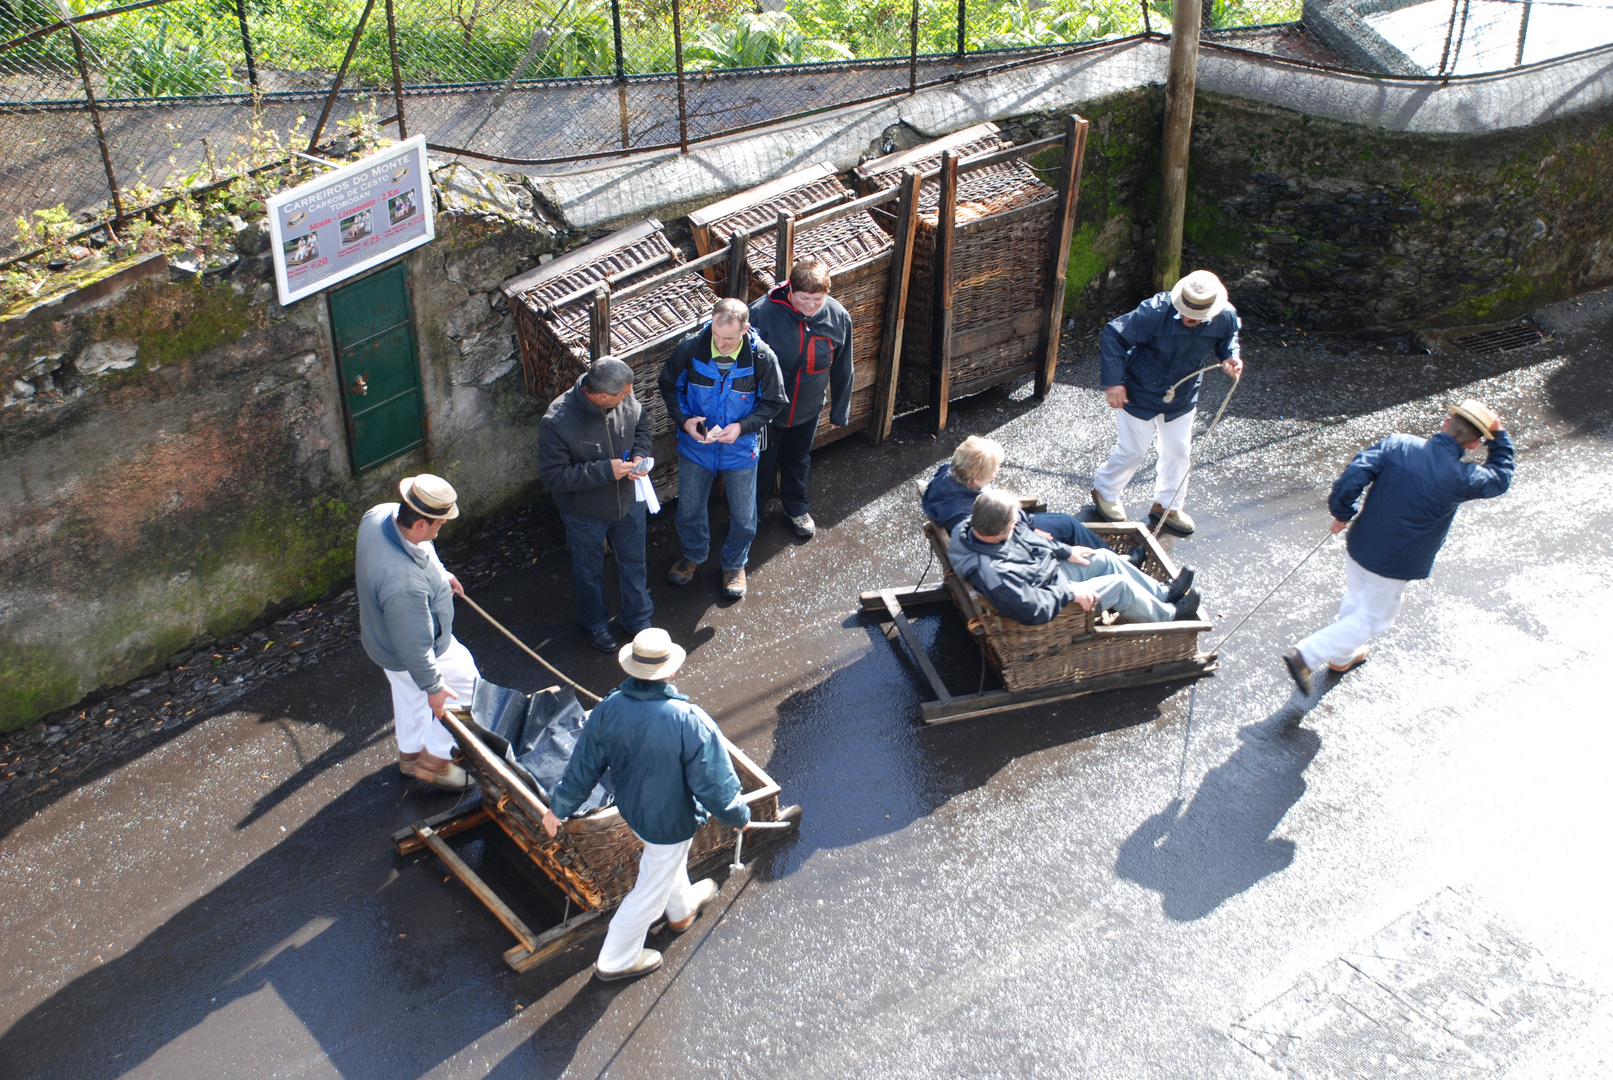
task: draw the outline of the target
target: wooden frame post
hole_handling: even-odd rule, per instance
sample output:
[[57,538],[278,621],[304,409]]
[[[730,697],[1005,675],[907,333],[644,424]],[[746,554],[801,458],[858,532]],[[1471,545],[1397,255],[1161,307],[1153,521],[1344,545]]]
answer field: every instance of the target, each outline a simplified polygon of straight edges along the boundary
[[748,269],[746,258],[748,248],[749,232],[742,229],[731,235],[728,247],[727,270],[723,296],[745,300],[748,292]]
[[1180,270],[1192,122],[1193,118],[1201,18],[1199,9],[1194,4],[1178,3],[1174,6],[1165,99],[1160,206],[1157,226],[1155,260],[1155,288],[1170,289],[1181,275]]
[[391,65],[396,114],[400,139],[408,139],[400,61],[398,57],[394,0],[386,0],[386,10],[388,41]]
[[933,312],[929,391],[933,430],[938,433],[947,426],[951,384],[951,364],[953,344],[953,259],[956,248],[955,218],[956,214],[959,156],[955,150],[948,149],[943,153],[938,180],[940,197],[936,231],[934,308]]
[[788,211],[778,211],[775,235],[775,260],[774,275],[775,285],[780,284],[787,280],[794,263],[795,215]]
[[591,360],[596,360],[611,353],[611,337],[610,318],[611,296],[608,286],[601,285],[594,292],[592,305],[590,309],[590,326],[589,339]]
[[1077,209],[1085,144],[1089,122],[1073,114],[1066,118],[1064,151],[1058,204],[1053,223],[1054,228],[1048,289],[1048,317],[1043,329],[1041,362],[1036,374],[1035,396],[1045,398],[1055,379],[1067,285],[1067,269],[1074,223]]
[[903,173],[889,274],[880,354],[876,371],[874,410],[871,420],[870,439],[874,446],[882,443],[891,432],[900,373],[900,360],[905,330],[905,311],[911,280],[912,258],[917,231],[919,196],[921,177],[917,170],[908,167]]
[[681,6],[679,0],[672,0],[673,29],[679,126],[679,138],[680,152],[686,154],[688,150],[688,136],[685,73],[681,27]]

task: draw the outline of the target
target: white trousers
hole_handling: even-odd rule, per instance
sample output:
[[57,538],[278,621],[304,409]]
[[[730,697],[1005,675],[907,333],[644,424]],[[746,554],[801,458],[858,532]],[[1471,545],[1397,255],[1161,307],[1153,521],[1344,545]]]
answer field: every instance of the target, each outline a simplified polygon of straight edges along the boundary
[[634,887],[622,901],[611,921],[597,961],[598,969],[605,972],[623,971],[634,963],[643,947],[649,927],[663,914],[671,921],[678,921],[688,917],[694,909],[692,886],[687,873],[687,859],[693,839],[669,846],[645,842]]
[[1378,575],[1367,570],[1346,554],[1346,579],[1345,590],[1336,621],[1306,638],[1297,647],[1306,666],[1314,670],[1325,664],[1346,664],[1357,649],[1392,626],[1401,607],[1407,582]]
[[1137,470],[1157,431],[1159,439],[1158,460],[1154,501],[1166,509],[1180,509],[1185,502],[1186,492],[1185,478],[1189,469],[1191,436],[1196,409],[1166,423],[1162,413],[1149,420],[1137,419],[1123,408],[1113,410],[1117,420],[1117,441],[1108,459],[1094,478],[1093,486],[1105,500],[1118,501]]
[[[454,746],[454,738],[432,713],[426,693],[420,690],[409,673],[385,669],[391,688],[396,739],[400,753],[414,753],[423,750],[439,758],[448,758]],[[449,648],[436,659],[445,683],[458,697],[447,700],[450,706],[470,707],[480,675],[472,655],[466,647],[451,636]]]

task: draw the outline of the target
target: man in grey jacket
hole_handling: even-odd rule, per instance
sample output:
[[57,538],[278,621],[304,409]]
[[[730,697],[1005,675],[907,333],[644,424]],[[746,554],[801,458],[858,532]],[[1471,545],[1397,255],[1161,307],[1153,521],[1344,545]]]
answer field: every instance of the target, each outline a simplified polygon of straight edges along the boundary
[[1030,530],[1019,511],[1019,496],[1010,490],[991,488],[976,497],[973,514],[953,528],[947,556],[955,571],[983,594],[1007,617],[1031,626],[1052,621],[1067,603],[1076,602],[1081,608],[1114,611],[1122,622],[1163,622],[1196,617],[1200,595],[1191,588],[1192,572],[1184,570],[1170,585],[1152,579],[1105,547],[1101,550],[1063,544]]
[[652,438],[648,414],[633,393],[633,370],[627,363],[608,356],[596,360],[574,385],[551,403],[541,423],[538,442],[538,475],[552,495],[567,531],[580,624],[592,646],[613,654],[618,644],[610,629],[604,591],[605,544],[608,538],[617,563],[621,602],[620,625],[630,636],[650,625],[654,609],[647,587],[646,549],[647,507],[637,499],[633,481],[651,452]]
[[428,473],[400,480],[401,503],[382,503],[364,514],[356,540],[356,590],[360,606],[361,641],[369,657],[384,670],[391,686],[400,773],[454,791],[471,783],[464,770],[450,761],[454,740],[439,721],[449,698],[470,703],[480,676],[470,651],[453,637],[454,595],[464,593],[459,581],[444,568],[433,545],[445,522],[458,516],[456,491],[444,480]]

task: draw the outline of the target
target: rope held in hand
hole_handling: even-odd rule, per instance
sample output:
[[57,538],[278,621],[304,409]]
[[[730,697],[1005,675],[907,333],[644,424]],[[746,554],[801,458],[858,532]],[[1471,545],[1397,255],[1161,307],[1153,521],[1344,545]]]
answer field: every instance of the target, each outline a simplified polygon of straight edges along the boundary
[[551,673],[582,696],[594,703],[599,703],[603,698],[584,688],[561,672],[524,643],[466,594],[460,592],[459,598],[485,619],[511,641]]
[[1229,631],[1225,634],[1212,651],[1218,653],[1225,644],[1260,608],[1268,600],[1288,582],[1300,568],[1304,566],[1315,553],[1335,535],[1330,530],[1322,538],[1275,586]]
[[[1152,535],[1157,540],[1164,526],[1169,513],[1185,487],[1204,445],[1208,442],[1241,381],[1241,376],[1235,376],[1227,394],[1204,435],[1193,449],[1187,469],[1175,492],[1171,496],[1170,503],[1164,506]],[[1195,373],[1195,376],[1220,366],[1213,365]],[[1172,387],[1171,396],[1176,388]]]

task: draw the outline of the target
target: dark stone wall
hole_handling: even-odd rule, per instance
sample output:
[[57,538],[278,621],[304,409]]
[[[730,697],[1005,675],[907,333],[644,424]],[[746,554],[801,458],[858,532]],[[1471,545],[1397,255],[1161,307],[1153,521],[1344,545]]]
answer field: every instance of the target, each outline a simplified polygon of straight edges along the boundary
[[[1602,180],[1613,167],[1613,116],[1579,115],[1535,128],[1462,136],[1418,135],[1322,120],[1272,106],[1200,93],[1193,134],[1182,268],[1210,268],[1226,280],[1240,312],[1314,329],[1381,337],[1416,327],[1501,321],[1537,305],[1613,282],[1613,187]],[[1146,89],[1095,102],[1081,111],[1093,121],[1070,271],[1070,310],[1096,316],[1122,310],[1150,291],[1153,229],[1157,205],[1162,90]],[[1023,125],[1026,133],[1053,131],[1053,119],[1035,118]]]

